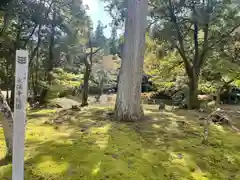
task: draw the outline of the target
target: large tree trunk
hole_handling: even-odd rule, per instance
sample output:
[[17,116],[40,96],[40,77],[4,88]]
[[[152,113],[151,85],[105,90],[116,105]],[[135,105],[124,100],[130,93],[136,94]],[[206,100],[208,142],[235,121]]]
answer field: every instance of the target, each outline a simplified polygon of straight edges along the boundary
[[6,145],[7,149],[7,152],[6,157],[12,157],[12,152],[13,134],[13,115],[9,106],[3,95],[0,90],[0,107],[1,113],[2,113],[4,118],[3,119],[2,124],[3,122],[3,128],[5,140]]
[[120,71],[118,89],[117,98],[115,108],[115,115],[117,120],[124,121],[130,121],[139,120],[143,116],[143,112],[141,100],[141,87],[143,70],[144,56],[145,37],[147,21],[148,2],[145,0],[128,0],[128,10],[126,22],[125,27],[124,43],[123,58],[121,67]]
[[193,71],[193,72],[189,78],[189,84],[188,82],[189,90],[188,105],[188,109],[198,109],[200,107],[200,103],[198,99],[198,82],[199,78],[198,73],[197,73]]
[[86,61],[85,65],[86,67],[84,75],[84,82],[83,86],[82,101],[81,106],[87,106],[88,104],[88,100],[89,84],[89,80],[91,72],[91,69],[87,63]]

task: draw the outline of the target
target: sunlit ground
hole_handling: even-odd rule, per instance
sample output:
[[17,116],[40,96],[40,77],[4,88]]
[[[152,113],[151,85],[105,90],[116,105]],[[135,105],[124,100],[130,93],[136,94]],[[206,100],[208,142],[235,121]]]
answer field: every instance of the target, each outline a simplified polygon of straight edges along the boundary
[[[234,132],[227,127],[212,125],[210,131],[209,145],[205,146],[201,143],[202,139],[203,129],[200,121],[188,111],[166,112],[159,112],[155,106],[145,106],[145,114],[152,118],[138,123],[124,123],[112,121],[107,115],[106,111],[111,110],[109,107],[91,107],[80,112],[76,111],[67,110],[55,113],[55,110],[39,110],[29,112],[26,140],[25,169],[25,180],[109,180],[156,180],[240,180],[240,135]],[[0,179],[11,179],[11,164],[0,167]],[[0,129],[0,157],[4,156],[4,139],[2,129]]]

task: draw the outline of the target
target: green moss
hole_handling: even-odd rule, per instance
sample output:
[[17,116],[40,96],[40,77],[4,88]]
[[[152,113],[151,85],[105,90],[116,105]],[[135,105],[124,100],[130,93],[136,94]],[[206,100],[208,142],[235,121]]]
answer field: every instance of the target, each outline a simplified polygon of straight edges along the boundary
[[[209,143],[206,147],[201,144],[203,130],[196,118],[186,111],[173,113],[169,112],[163,112],[160,114],[154,106],[145,106],[145,113],[153,119],[150,121],[145,121],[137,123],[123,123],[112,121],[107,119],[104,112],[111,109],[108,107],[90,107],[79,112],[75,111],[67,110],[60,112],[53,110],[46,110],[30,111],[28,115],[29,116],[26,135],[25,174],[25,180],[100,180],[104,179],[109,180],[121,180],[125,179],[134,180],[223,180],[228,179],[239,180],[240,154],[240,150],[239,135],[225,127],[211,126],[210,131]],[[11,164],[0,167],[0,179],[11,178]],[[0,157],[4,156],[4,140],[2,128],[0,131]],[[53,123],[55,118],[63,120],[59,123]]]

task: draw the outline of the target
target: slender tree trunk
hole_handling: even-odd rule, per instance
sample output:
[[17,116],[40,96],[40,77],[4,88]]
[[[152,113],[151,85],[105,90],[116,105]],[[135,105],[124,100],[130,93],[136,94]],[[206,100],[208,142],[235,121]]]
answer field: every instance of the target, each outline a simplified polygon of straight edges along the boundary
[[188,109],[198,109],[200,107],[200,103],[198,99],[198,83],[199,79],[198,72],[197,74],[194,70],[189,77],[189,85],[188,83],[189,89],[188,105]]
[[128,0],[127,3],[128,7],[128,11],[127,16],[125,27],[124,44],[123,57],[120,71],[118,89],[117,98],[115,108],[115,116],[117,120],[122,121],[129,121],[140,120],[143,115],[143,110],[141,100],[141,87],[143,71],[144,56],[145,36],[147,24],[148,1],[144,0]]
[[35,74],[35,79],[33,84],[34,86],[33,85],[33,89],[34,103],[36,101],[38,93],[38,80],[39,76],[38,78],[39,68],[39,50],[38,50],[36,59]]
[[[14,104],[15,90],[15,82],[12,82],[11,86],[11,90],[10,101],[10,106],[13,112],[14,108]],[[15,80],[14,77],[13,79]]]
[[9,64],[7,59],[6,62],[6,67],[5,65],[6,69],[6,81],[5,79],[6,87],[6,100],[9,104]]
[[48,69],[48,73],[47,78],[50,85],[52,81],[52,75],[51,73],[53,69],[54,65],[54,51],[53,53],[55,40],[56,29],[55,31],[56,25],[56,11],[54,7],[53,10],[53,18],[51,28],[50,42],[49,47],[49,61],[47,69]]
[[0,109],[3,114],[4,117],[2,123],[3,121],[3,128],[5,140],[6,145],[7,149],[6,157],[12,157],[12,152],[13,134],[13,115],[9,106],[3,95],[0,90]]
[[81,106],[87,106],[88,104],[88,100],[89,84],[89,80],[91,72],[91,68],[88,63],[89,62],[85,62],[85,66],[84,81],[83,89],[82,98],[82,102]]
[[[35,53],[36,51],[36,64],[33,68],[35,73],[35,81],[34,78],[34,74],[33,77],[33,99],[35,103],[37,97],[37,93],[38,77],[39,61],[40,52],[40,48],[42,39],[41,36],[41,32],[42,24],[40,24],[38,30],[38,42],[36,48],[34,50]],[[33,59],[35,55],[35,54],[34,52],[32,56],[31,59]]]
[[24,22],[23,20],[19,20],[18,27],[18,29],[16,37],[15,44],[13,52],[14,52],[12,58],[12,77],[11,92],[10,102],[10,106],[13,112],[14,108],[14,104],[15,92],[15,60],[16,50],[19,48],[20,44],[20,39],[22,28]]
[[99,84],[99,93],[97,97],[97,102],[101,101],[100,100],[101,95],[102,97],[103,91],[104,83],[106,76],[105,72],[103,72],[101,80]]
[[32,105],[35,101],[35,94],[34,93],[35,85],[34,72],[31,72],[30,70],[30,76],[29,74],[31,81],[30,80],[31,84],[31,91],[32,89],[31,93],[30,98],[31,96],[30,103],[32,103]]
[[97,53],[100,49],[99,49],[94,52],[93,53],[93,49],[90,33],[89,31],[88,38],[89,40],[88,45],[90,48],[89,61],[91,62],[88,62],[88,54],[85,58],[84,61],[85,65],[84,82],[83,92],[82,97],[82,102],[81,106],[84,107],[82,106],[86,106],[88,105],[88,101],[89,85],[89,81],[92,69],[92,65],[93,55]]
[[10,88],[6,87],[6,101],[9,102],[9,89]]
[[219,108],[221,103],[221,97],[220,99],[221,91],[222,90],[217,90],[216,95],[216,107]]

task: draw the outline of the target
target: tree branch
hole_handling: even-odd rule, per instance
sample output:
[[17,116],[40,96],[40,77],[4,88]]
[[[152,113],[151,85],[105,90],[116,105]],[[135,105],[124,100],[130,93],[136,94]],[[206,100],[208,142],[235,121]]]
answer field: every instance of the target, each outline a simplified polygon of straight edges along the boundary
[[[207,52],[215,46],[221,43],[224,37],[225,38],[229,36],[229,34],[233,33],[236,29],[240,27],[240,24],[239,24],[237,25],[231,29],[231,30],[221,36],[220,37],[217,41],[210,46],[206,47],[208,48],[203,49],[201,56],[201,57],[203,62],[203,60]],[[201,63],[200,61],[200,66],[202,63],[202,61]]]
[[176,48],[178,51],[183,60],[185,67],[185,69],[188,75],[190,72],[189,71],[191,68],[191,66],[189,62],[186,58],[184,54],[182,52],[180,48],[176,45]]
[[206,54],[209,49],[208,40],[209,29],[209,25],[207,24],[206,23],[204,30],[204,40],[203,45],[202,52],[200,56],[196,66],[200,68],[204,61]]
[[94,51],[86,54],[86,58],[87,57],[92,54],[93,55],[94,55],[100,51],[102,49],[100,48],[99,48]]
[[180,47],[176,46],[176,47],[180,54],[183,60],[185,65],[185,69],[187,70],[187,74],[191,68],[191,64],[189,60],[187,59],[186,54],[184,49],[183,38],[180,31],[179,24],[178,26],[176,15],[175,17],[173,6],[171,0],[169,0],[169,5],[168,9],[169,7],[171,21],[172,21],[175,27],[177,35],[177,39],[179,43]]
[[239,75],[236,75],[235,77],[228,81],[226,81],[223,79],[222,79],[224,84],[222,86],[220,90],[221,93],[225,87],[226,88],[229,84],[230,84],[235,81],[235,79],[239,77]]
[[26,40],[25,41],[24,45],[23,46],[24,50],[26,48],[27,44],[28,43],[30,39],[33,35],[38,25],[39,24],[35,24],[34,28],[33,29]]
[[177,63],[169,69],[169,72],[173,72],[171,71],[173,70],[179,66],[182,65],[183,61],[180,61]]
[[33,60],[35,56],[35,55],[37,52],[41,44],[41,29],[42,25],[40,23],[38,30],[38,40],[37,45],[34,49],[34,50],[31,54],[29,62],[29,66],[31,66]]
[[30,56],[29,65],[30,67],[32,65],[32,61],[34,58],[37,51],[39,47],[39,45],[37,45],[34,49]]
[[[100,48],[97,49],[91,53],[90,51],[90,53],[86,53],[85,55],[81,57],[82,56],[77,56],[77,57],[80,61],[85,63],[86,60],[88,56],[92,54],[93,55],[94,55],[102,49]],[[80,60],[83,59],[83,61]]]
[[204,32],[204,38],[202,52],[199,59],[197,63],[197,68],[198,66],[199,70],[202,65],[205,59],[206,54],[209,48],[208,40],[209,32],[209,25],[210,17],[210,13],[212,13],[212,0],[208,0],[207,3],[206,11],[208,16],[207,17],[207,21],[203,30]]
[[94,79],[94,78],[93,76],[90,80],[94,83],[98,85],[99,85],[99,82]]
[[240,24],[239,24],[235,26],[231,29],[231,30],[221,36],[220,37],[218,41],[217,41],[208,48],[210,48],[215,47],[213,46],[217,45],[222,42],[222,39],[227,37],[231,34],[238,28],[240,27]]
[[147,27],[147,31],[149,31],[149,30],[153,24],[154,24],[158,21],[160,20],[156,18],[157,19],[155,19],[151,22],[149,23]]

